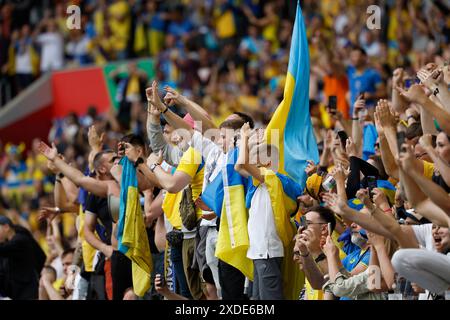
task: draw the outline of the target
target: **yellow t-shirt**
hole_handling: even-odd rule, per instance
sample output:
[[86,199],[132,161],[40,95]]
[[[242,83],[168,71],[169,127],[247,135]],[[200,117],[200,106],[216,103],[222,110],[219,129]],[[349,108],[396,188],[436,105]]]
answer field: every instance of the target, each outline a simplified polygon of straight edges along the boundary
[[64,285],[65,279],[63,278],[59,278],[61,279],[57,279],[54,283],[53,281],[53,288],[59,292],[60,288]]
[[139,77],[137,76],[132,76],[129,80],[127,88],[127,96],[139,94]]
[[323,291],[321,290],[316,290],[312,288],[308,280],[306,278],[305,288],[305,292],[306,300],[323,300]]
[[428,161],[423,161],[424,170],[423,173],[424,176],[430,179],[432,178],[434,171],[434,163],[426,162]]
[[[192,179],[191,183],[192,193],[192,197],[194,201],[199,197],[202,191],[204,172],[204,163],[200,152],[191,147],[183,154],[176,171],[183,172],[190,176]],[[171,193],[167,193],[164,199],[162,208],[172,226],[177,229],[181,229],[181,219],[179,210],[179,206],[182,196],[183,190],[175,194]],[[197,217],[200,218],[202,214],[202,210],[197,207]]]
[[[84,265],[87,272],[91,272],[94,271],[94,266],[93,264],[95,256],[97,250],[88,243],[85,239],[84,230],[85,218],[85,214],[82,208],[82,205],[80,205],[78,218],[76,219],[79,219],[78,238],[82,240],[82,256]],[[98,238],[96,231],[95,234]]]
[[115,40],[115,49],[118,51],[123,50],[126,48],[129,36],[131,24],[130,15],[130,9],[128,3],[125,1],[120,1],[111,5],[108,10],[109,16],[109,22],[112,34]]
[[228,10],[223,13],[218,12],[217,10],[215,14],[216,28],[218,38],[222,39],[231,37],[235,35],[236,31],[233,14],[231,10]]

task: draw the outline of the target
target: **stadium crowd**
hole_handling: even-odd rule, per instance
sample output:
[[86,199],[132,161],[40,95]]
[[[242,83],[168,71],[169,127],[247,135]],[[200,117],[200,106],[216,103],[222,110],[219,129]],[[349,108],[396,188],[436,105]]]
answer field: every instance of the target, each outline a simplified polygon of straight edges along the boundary
[[[2,99],[20,92],[40,74],[65,67],[152,56],[155,60],[156,79],[148,79],[131,61],[126,78],[117,78],[119,108],[117,113],[99,114],[92,107],[86,115],[70,114],[51,128],[47,144],[37,139],[28,147],[0,141],[0,298],[45,300],[80,299],[120,300],[125,299],[294,299],[317,300],[447,299],[450,286],[450,200],[450,84],[449,1],[373,1],[381,7],[381,28],[372,31],[366,27],[367,3],[356,1],[301,1],[307,29],[311,69],[309,94],[311,119],[321,161],[308,163],[305,189],[277,171],[276,155],[280,149],[263,139],[265,129],[283,96],[296,1],[43,1],[20,8],[8,3],[1,6],[1,31]],[[152,264],[151,286],[142,288],[135,281],[135,262],[120,249],[125,240],[120,218],[124,202],[130,203],[137,189],[135,208],[145,216],[135,233]],[[229,207],[240,203],[241,216],[231,227],[218,209],[205,196],[225,167],[247,193],[230,192]],[[66,30],[64,12],[68,3],[79,3],[82,14],[82,30]],[[124,172],[137,169],[137,178],[124,193]],[[221,256],[223,239],[240,243]],[[229,228],[239,228],[239,238],[230,239]],[[214,139],[207,133],[216,128]],[[230,168],[230,157],[237,156]]]

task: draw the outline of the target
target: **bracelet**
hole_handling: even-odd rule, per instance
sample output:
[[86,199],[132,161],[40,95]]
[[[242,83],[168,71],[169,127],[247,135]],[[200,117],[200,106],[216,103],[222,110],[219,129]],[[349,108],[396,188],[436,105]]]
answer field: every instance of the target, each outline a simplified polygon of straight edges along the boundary
[[57,178],[55,181],[55,183],[62,183],[61,179]]
[[415,120],[417,119],[412,115],[410,115],[407,117],[407,121],[408,120],[411,118]]
[[385,212],[392,212],[392,208],[388,208],[386,209],[382,210]]
[[140,157],[135,161],[134,166],[134,168],[137,168],[139,165],[144,163],[144,159],[141,157]]
[[358,117],[352,117],[351,120],[356,121],[360,120],[359,119]]
[[170,108],[166,106],[166,109],[161,113],[164,114],[169,110],[169,109]]
[[64,179],[64,174],[63,173],[59,173],[58,176],[58,177],[62,179],[63,177]]

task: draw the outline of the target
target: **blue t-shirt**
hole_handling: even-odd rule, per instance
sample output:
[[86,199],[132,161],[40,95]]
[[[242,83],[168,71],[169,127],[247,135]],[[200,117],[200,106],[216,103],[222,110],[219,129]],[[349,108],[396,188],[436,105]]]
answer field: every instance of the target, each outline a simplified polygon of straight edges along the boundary
[[368,160],[370,156],[375,154],[375,146],[378,135],[376,128],[373,124],[368,124],[364,126],[363,131],[363,147],[362,152],[363,160],[366,161]]
[[189,20],[185,20],[181,22],[172,22],[169,24],[167,32],[173,35],[178,38],[182,37],[185,34],[190,32],[193,28],[192,24]]
[[155,13],[151,18],[149,25],[150,29],[155,30],[157,30],[163,32],[165,29],[166,23],[164,19],[162,19],[162,17],[161,13]]
[[[371,93],[375,93],[377,85],[381,83],[382,81],[381,75],[375,69],[369,68],[365,69],[363,73],[358,74],[356,68],[350,65],[347,69],[347,74],[349,81],[350,88],[351,110],[350,109],[352,115],[353,111],[353,105],[357,98],[360,93],[365,92]],[[375,101],[372,99],[367,99],[365,105],[370,107],[375,105]]]
[[342,260],[342,264],[347,271],[350,272],[361,262],[365,264],[367,266],[369,265],[370,257],[370,250],[368,249],[363,252],[360,251],[362,250],[358,247],[359,248],[351,252]]

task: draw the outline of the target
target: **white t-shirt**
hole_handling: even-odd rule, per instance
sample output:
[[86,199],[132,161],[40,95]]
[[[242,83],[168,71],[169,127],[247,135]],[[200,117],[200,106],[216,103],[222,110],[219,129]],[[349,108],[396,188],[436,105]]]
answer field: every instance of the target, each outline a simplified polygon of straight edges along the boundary
[[[202,156],[205,160],[204,178],[203,183],[202,190],[203,192],[206,188],[214,179],[220,172],[226,163],[226,155],[221,148],[209,139],[205,138],[203,135],[196,131],[195,131],[192,137],[192,146],[197,150],[201,152]],[[202,219],[200,226],[216,226],[217,217],[211,220]],[[207,214],[212,213],[209,211],[203,211],[203,214]]]
[[41,54],[41,71],[45,72],[48,71],[60,69],[63,67],[64,60],[63,49],[63,39],[61,35],[55,31],[51,33],[46,33],[40,34],[37,38],[37,42],[41,45],[42,49]]
[[90,41],[87,36],[85,36],[77,41],[73,41],[69,42],[66,46],[66,52],[76,58],[87,54],[88,52],[88,46]]
[[263,259],[279,257],[284,257],[284,253],[283,244],[277,233],[275,223],[270,196],[266,184],[260,184],[253,195],[249,212],[248,229],[249,240],[250,244],[247,253],[247,257],[252,260],[259,259]]
[[429,251],[436,251],[432,234],[432,225],[430,222],[429,224],[415,225],[412,226],[414,232],[420,247]]
[[60,279],[64,277],[64,268],[62,262],[61,257],[56,257],[50,264],[56,271],[56,279]]

